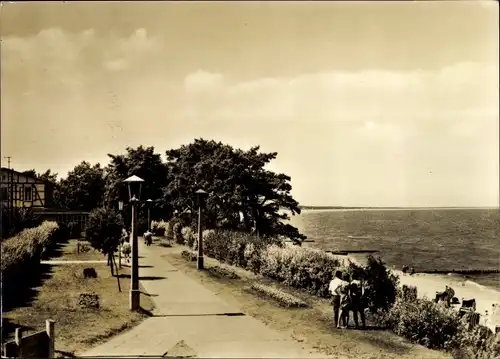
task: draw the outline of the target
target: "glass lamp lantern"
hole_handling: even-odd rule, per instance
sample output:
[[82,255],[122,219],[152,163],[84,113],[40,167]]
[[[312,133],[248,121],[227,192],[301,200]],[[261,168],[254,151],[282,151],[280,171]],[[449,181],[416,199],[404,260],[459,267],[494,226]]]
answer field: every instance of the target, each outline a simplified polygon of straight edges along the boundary
[[130,201],[139,201],[141,195],[142,183],[145,181],[139,177],[135,175],[134,175],[124,180],[128,185],[129,193],[129,197]]

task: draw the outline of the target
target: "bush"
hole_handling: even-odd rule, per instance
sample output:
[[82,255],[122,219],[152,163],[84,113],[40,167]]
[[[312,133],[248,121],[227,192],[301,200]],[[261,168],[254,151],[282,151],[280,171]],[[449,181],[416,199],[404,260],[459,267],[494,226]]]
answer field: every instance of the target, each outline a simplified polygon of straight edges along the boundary
[[330,280],[332,280],[334,271],[341,268],[341,263],[333,256],[320,250],[295,246],[280,247],[275,245],[272,245],[265,248],[262,252],[262,260],[260,272],[263,275],[277,280],[285,284],[290,286],[307,290],[308,292],[321,297],[330,297],[328,289]]
[[152,232],[153,232],[155,236],[163,237],[166,235],[168,223],[162,220],[160,221],[152,221],[151,226]]
[[167,240],[174,240],[174,230],[173,232],[174,223],[172,222],[166,222],[165,231],[165,236]]
[[197,259],[197,255],[189,251],[185,250],[184,249],[181,253],[181,256],[188,261],[196,261]]
[[464,330],[461,336],[458,344],[458,348],[455,348],[452,353],[454,359],[487,359],[498,358],[500,355],[500,333],[494,334],[489,328],[479,325],[470,330]]
[[264,295],[277,301],[281,305],[287,307],[297,307],[295,308],[307,307],[307,304],[305,302],[298,298],[279,289],[269,286],[261,284],[253,283],[250,287],[252,290]]
[[181,223],[177,222],[173,225],[173,238],[175,242],[182,245],[183,243],[184,245],[184,239],[182,236],[182,227]]
[[382,316],[381,324],[385,325],[390,328],[397,334],[409,339],[411,342],[420,344],[432,349],[450,349],[457,346],[457,341],[463,331],[463,327],[458,313],[452,309],[445,308],[427,299],[408,300],[398,297],[396,303],[386,312]]
[[63,239],[57,223],[53,222],[45,222],[39,226],[34,228],[26,229],[17,235],[7,239],[1,243],[2,260],[1,263],[1,271],[3,283],[3,299],[7,302],[16,297],[23,284],[29,285],[30,279],[37,275],[40,270],[40,261],[43,253],[48,252],[59,241]]
[[185,227],[181,229],[181,235],[185,244],[189,247],[192,248],[194,243],[195,238],[195,234],[192,228],[190,227]]
[[379,258],[375,258],[370,255],[366,266],[364,269],[365,283],[365,294],[368,307],[372,313],[376,313],[380,309],[387,311],[395,302],[398,290],[399,278],[387,269],[384,262]]

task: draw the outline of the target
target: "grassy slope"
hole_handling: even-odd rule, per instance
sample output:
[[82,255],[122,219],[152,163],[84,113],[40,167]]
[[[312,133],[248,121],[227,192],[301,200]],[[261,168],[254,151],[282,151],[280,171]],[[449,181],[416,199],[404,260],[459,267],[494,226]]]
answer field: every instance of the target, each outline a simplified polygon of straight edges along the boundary
[[[36,294],[30,302],[23,303],[7,312],[3,313],[8,322],[11,333],[15,326],[22,326],[26,334],[35,331],[45,329],[45,319],[55,319],[56,343],[56,355],[69,355],[75,352],[81,352],[136,324],[146,317],[140,313],[132,313],[128,310],[130,278],[120,278],[121,292],[118,291],[117,278],[111,276],[109,267],[104,264],[64,264],[66,265],[45,266],[48,270],[45,280],[36,288]],[[81,254],[76,254],[76,240],[72,240],[63,247],[57,260],[101,260],[106,258],[97,252],[92,251]],[[100,310],[80,309],[78,305],[78,294],[83,292],[93,292],[98,294],[100,298]],[[98,275],[98,279],[83,279],[82,270],[87,267],[94,267]],[[141,306],[147,310],[152,310],[153,304],[149,296],[141,295]],[[128,275],[129,268],[123,268],[120,274]]]

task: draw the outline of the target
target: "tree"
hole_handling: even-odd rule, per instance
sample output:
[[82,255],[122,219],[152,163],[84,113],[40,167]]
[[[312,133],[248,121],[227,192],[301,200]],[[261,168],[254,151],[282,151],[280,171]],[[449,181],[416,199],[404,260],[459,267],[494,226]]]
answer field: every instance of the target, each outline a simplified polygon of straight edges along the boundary
[[166,201],[171,203],[174,208],[183,213],[187,208],[191,211],[194,221],[197,207],[194,191],[201,188],[210,193],[206,203],[205,222],[208,228],[225,228],[250,232],[256,232],[262,237],[286,236],[299,245],[306,237],[294,227],[284,221],[290,220],[288,214],[280,211],[286,209],[294,215],[301,213],[298,204],[291,195],[290,177],[284,174],[277,174],[264,168],[270,161],[276,158],[277,153],[261,153],[257,145],[246,152],[218,142],[197,139],[192,143],[166,152],[167,162],[172,179],[165,190]]
[[[168,218],[169,210],[169,206],[164,200],[163,192],[169,180],[167,167],[162,160],[161,155],[155,152],[153,147],[146,147],[141,146],[134,148],[127,147],[125,154],[117,155],[107,154],[110,158],[110,163],[106,168],[105,200],[108,205],[116,207],[119,200],[128,201],[129,196],[127,184],[122,181],[133,175],[138,176],[144,180],[141,192],[141,200],[145,200],[149,198],[153,200],[151,207],[151,220]],[[148,215],[146,213],[147,208],[142,204],[138,209],[138,214],[139,222]],[[129,212],[126,212],[126,224],[130,222]]]
[[113,275],[113,253],[117,251],[122,235],[122,230],[124,226],[122,217],[118,212],[112,209],[100,207],[100,208],[93,209],[89,215],[86,227],[86,235],[93,248],[98,250],[108,257],[108,265],[111,265],[111,272]]
[[37,173],[35,169],[30,169],[32,170],[23,171],[22,173],[30,177],[38,179],[49,183],[56,184],[57,182],[57,178],[58,174],[56,173],[52,173],[50,169],[47,170],[43,173]]
[[99,163],[92,165],[84,160],[68,173],[68,176],[60,181],[56,194],[56,202],[62,207],[68,209],[90,211],[98,206],[102,206],[104,197],[105,187],[104,170]]

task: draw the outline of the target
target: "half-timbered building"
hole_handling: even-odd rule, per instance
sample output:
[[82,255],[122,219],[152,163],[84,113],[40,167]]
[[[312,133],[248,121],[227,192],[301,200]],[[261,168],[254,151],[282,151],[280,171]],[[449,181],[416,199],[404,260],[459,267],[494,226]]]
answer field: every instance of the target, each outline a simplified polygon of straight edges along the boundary
[[0,170],[0,208],[5,211],[12,213],[15,209],[22,208],[30,209],[35,214],[43,219],[65,223],[74,222],[79,223],[84,228],[89,213],[82,211],[74,211],[56,208],[53,201],[53,189],[52,185],[25,173],[2,167]]

